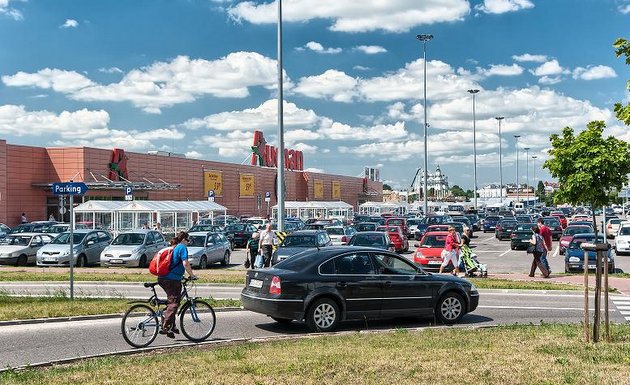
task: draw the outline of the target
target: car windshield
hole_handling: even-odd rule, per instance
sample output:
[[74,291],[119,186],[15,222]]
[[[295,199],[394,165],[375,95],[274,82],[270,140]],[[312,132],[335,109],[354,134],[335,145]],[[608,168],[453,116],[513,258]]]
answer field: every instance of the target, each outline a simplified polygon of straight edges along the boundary
[[285,238],[280,247],[315,247],[317,243],[316,244],[316,239],[317,239],[315,235],[290,235]]
[[351,240],[350,245],[359,246],[381,246],[385,244],[385,237],[379,234],[356,234]]
[[546,226],[553,227],[557,227],[561,226],[560,222],[557,220],[544,219],[543,222]]
[[[70,233],[63,233],[59,235],[50,243],[53,244],[70,244]],[[73,238],[73,244],[78,244],[82,242],[85,237],[86,233],[74,233]]]
[[[569,246],[569,248],[576,249],[574,248],[579,248],[582,243],[585,242],[592,243],[595,239],[594,235],[590,236],[586,236],[574,237]],[[599,236],[598,239],[598,243],[604,243],[605,241],[603,237]]]
[[20,246],[28,246],[29,243],[32,237],[30,236],[9,236],[4,239],[1,243],[5,245]]
[[619,235],[630,235],[630,226],[627,226],[620,228],[619,233]]
[[615,224],[616,225],[621,223],[621,220],[619,219],[612,219],[608,222],[611,224]]
[[326,232],[330,235],[344,235],[344,233],[343,228],[326,228]]
[[501,227],[506,228],[510,228],[510,229],[514,228],[517,224],[519,222],[515,221],[502,221],[499,223]]
[[141,233],[124,233],[117,236],[112,243],[112,245],[142,245],[144,242],[145,234]]
[[592,232],[592,230],[590,227],[582,226],[570,226],[565,229],[563,236],[564,235],[572,235],[586,233]]
[[213,227],[215,226],[209,225],[194,225],[196,226],[192,226],[188,231],[189,233],[192,232],[206,232],[213,231]]
[[226,227],[226,231],[230,231],[237,232],[245,231],[246,227],[246,225],[244,224],[231,224]]
[[499,221],[501,218],[497,216],[489,216],[487,217],[486,217],[485,221],[488,222]]
[[196,236],[189,236],[189,241],[187,245],[187,246],[192,247],[204,247],[205,237],[205,236],[198,235]]
[[445,247],[446,235],[426,235],[422,240],[420,247],[431,248],[443,248]]
[[470,220],[468,218],[464,217],[457,217],[453,218],[454,223],[455,222],[462,223],[469,225],[470,225]]
[[407,222],[409,226],[417,225],[422,223],[422,220],[420,219],[409,219]]
[[517,221],[522,222],[531,222],[531,217],[522,215],[519,215],[515,217]]
[[531,232],[532,230],[533,225],[531,224],[520,224],[515,227],[515,231],[526,231]]
[[388,225],[397,226],[401,226],[404,224],[404,220],[402,219],[389,219],[387,222]]
[[358,224],[354,227],[359,231],[372,231],[376,229],[377,225],[372,223],[361,223],[359,224]]

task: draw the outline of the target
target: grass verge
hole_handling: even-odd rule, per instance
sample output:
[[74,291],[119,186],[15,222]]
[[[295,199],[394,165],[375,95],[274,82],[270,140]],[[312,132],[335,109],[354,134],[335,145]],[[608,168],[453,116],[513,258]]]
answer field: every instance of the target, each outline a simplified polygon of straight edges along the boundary
[[0,383],[7,385],[46,384],[50,385],[71,384],[195,384],[366,384],[499,385],[543,384],[602,385],[625,384],[630,376],[630,325],[615,325],[612,330],[616,342],[589,344],[582,342],[581,327],[572,325],[543,325],[539,326],[508,326],[477,330],[458,328],[431,329],[418,332],[402,330],[379,334],[354,334],[342,336],[328,336],[254,344],[208,348],[192,348],[161,354],[151,353],[143,356],[111,357],[88,360],[69,365],[38,370],[34,369],[0,374]]
[[[12,297],[4,295],[0,295],[0,321],[23,319],[46,318],[119,313],[124,313],[130,306],[127,299],[122,298],[118,299],[76,298],[72,302],[66,296],[40,297]],[[217,300],[211,299],[210,302],[213,307],[240,307],[240,301],[236,300]]]
[[467,278],[470,282],[474,283],[477,288],[486,289],[503,289],[526,290],[581,290],[582,288],[577,285],[558,283],[547,281],[536,281],[514,280],[491,278]]

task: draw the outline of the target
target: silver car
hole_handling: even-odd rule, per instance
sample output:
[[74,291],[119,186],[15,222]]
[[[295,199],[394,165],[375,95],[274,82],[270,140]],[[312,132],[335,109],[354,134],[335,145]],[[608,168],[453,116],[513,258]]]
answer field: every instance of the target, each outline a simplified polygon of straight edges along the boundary
[[331,240],[333,246],[347,245],[347,243],[357,231],[356,231],[354,227],[350,226],[329,226],[324,228],[329,236]]
[[[100,255],[104,248],[108,246],[111,241],[111,236],[107,231],[101,230],[75,230],[73,240],[74,265],[81,267],[92,264],[96,265],[100,263]],[[65,232],[60,234],[49,243],[37,251],[37,256],[36,260],[37,266],[69,266],[70,262],[70,232]]]
[[53,237],[47,234],[33,233],[21,233],[10,235],[0,241],[0,264],[13,264],[17,266],[25,266],[29,264],[35,264],[37,251],[46,244],[50,243],[53,239]]
[[219,262],[224,266],[230,265],[230,241],[222,234],[211,232],[193,232],[189,234],[189,242],[187,246],[188,252],[188,260],[192,267],[203,269],[207,268],[208,264]]
[[139,229],[122,233],[115,237],[111,244],[104,249],[100,255],[100,262],[101,266],[130,266],[144,268],[148,267],[148,263],[159,250],[168,246],[168,244],[161,233],[157,231],[145,229]]

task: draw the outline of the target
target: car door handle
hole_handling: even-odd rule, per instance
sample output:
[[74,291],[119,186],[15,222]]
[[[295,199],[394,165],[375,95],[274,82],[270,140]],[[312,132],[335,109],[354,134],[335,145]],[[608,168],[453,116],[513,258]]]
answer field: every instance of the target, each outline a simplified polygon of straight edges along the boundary
[[341,288],[346,288],[348,286],[346,282],[340,282],[336,284],[336,287]]
[[386,287],[390,287],[392,286],[392,282],[390,281],[386,281],[385,283],[384,281],[384,286]]

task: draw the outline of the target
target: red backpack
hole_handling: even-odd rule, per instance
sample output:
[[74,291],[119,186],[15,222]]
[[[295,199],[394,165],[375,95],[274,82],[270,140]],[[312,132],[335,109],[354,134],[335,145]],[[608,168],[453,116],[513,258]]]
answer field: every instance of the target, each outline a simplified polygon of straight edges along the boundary
[[151,261],[149,265],[149,270],[151,274],[158,276],[163,276],[167,275],[170,271],[170,267],[172,260],[174,247],[168,247],[162,249],[156,253],[154,257]]

